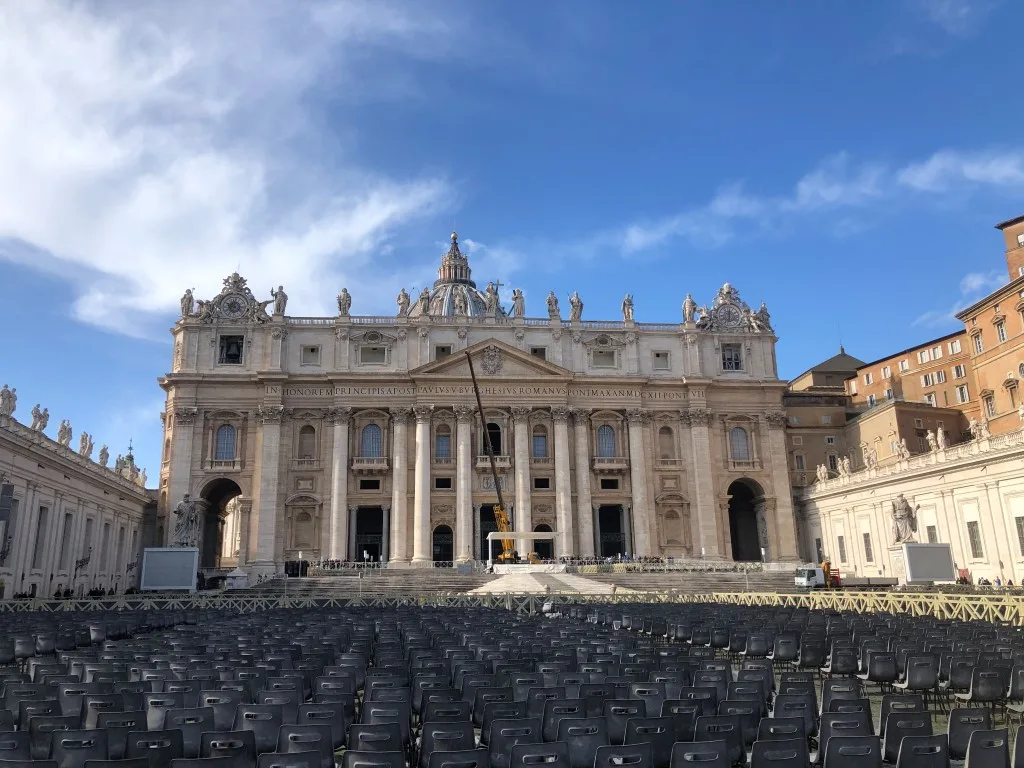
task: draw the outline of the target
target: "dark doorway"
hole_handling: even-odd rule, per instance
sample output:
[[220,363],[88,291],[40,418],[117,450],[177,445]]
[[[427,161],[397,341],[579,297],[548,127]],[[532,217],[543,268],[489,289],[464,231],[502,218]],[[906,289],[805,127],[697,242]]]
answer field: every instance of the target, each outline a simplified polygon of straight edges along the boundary
[[490,421],[487,425],[487,438],[490,444],[492,452],[495,456],[502,455],[502,431],[500,425]]
[[[549,560],[554,559],[554,555],[553,540],[535,540],[533,543],[533,550],[540,559]],[[550,525],[544,524],[538,524],[533,531],[540,533],[541,532],[549,533],[553,531]]]
[[452,529],[446,525],[439,525],[434,529],[432,537],[432,544],[433,560],[436,566],[451,567],[453,559],[453,555],[454,539]]
[[489,551],[488,547],[491,545],[494,560],[502,551],[500,541],[487,542],[487,534],[497,531],[497,526],[494,519],[493,512],[493,505],[487,504],[483,504],[480,509],[478,525],[479,535],[479,559],[485,561],[488,559]]
[[[200,544],[200,568],[213,569],[220,567],[220,560],[223,547],[223,522],[227,515],[226,507],[228,502],[241,494],[241,489],[235,481],[225,478],[219,478],[207,484],[200,496],[206,503],[205,515],[201,523],[202,538]],[[173,532],[176,519],[172,512],[169,523]]]
[[355,547],[351,557],[357,562],[380,562],[383,546],[383,509],[379,506],[373,507],[359,507],[356,512],[355,529]]
[[733,561],[760,561],[761,557],[755,501],[760,495],[760,488],[756,491],[748,482],[740,480],[732,483],[728,488],[729,500],[729,520]]
[[598,510],[599,548],[600,557],[615,557],[626,553],[626,542],[623,527],[623,510],[622,505],[601,505]]

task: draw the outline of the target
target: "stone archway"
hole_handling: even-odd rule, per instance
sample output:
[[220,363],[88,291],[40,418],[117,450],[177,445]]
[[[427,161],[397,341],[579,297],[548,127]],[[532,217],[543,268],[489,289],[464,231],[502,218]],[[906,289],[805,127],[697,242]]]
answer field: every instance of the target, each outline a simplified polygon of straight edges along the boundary
[[234,504],[230,510],[228,503],[242,495],[242,490],[236,482],[228,478],[217,478],[206,484],[200,493],[200,498],[204,503],[204,515],[201,527],[200,552],[200,567],[207,569],[221,568],[222,562],[222,554],[224,550],[224,526],[229,514],[239,514],[239,504]]
[[759,484],[747,478],[742,478],[731,483],[727,492],[729,496],[729,521],[732,556],[733,561],[761,561],[762,538],[759,523],[759,510],[764,494]]
[[[533,550],[540,560],[554,560],[554,551],[553,540],[538,540],[533,541]],[[535,526],[534,532],[539,533],[551,533],[553,528],[544,522]]]
[[446,524],[440,524],[433,530],[432,537],[432,559],[436,567],[451,567],[454,556],[454,535],[451,527]]

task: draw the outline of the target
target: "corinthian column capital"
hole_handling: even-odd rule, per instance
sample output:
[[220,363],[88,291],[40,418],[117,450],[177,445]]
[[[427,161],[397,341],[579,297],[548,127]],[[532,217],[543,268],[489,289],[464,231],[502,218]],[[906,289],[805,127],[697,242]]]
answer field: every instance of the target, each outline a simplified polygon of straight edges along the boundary
[[515,421],[526,421],[529,417],[532,411],[532,408],[524,406],[513,406],[511,409],[511,413]]
[[412,409],[415,415],[417,422],[422,423],[430,421],[433,410],[433,405],[415,405]]
[[636,425],[641,426],[647,423],[651,415],[642,409],[636,408],[627,410],[627,420],[630,425]]
[[477,410],[471,406],[459,405],[454,407],[454,410],[458,423],[471,423]]
[[333,407],[328,410],[327,417],[328,422],[335,425],[347,425],[352,415],[352,407]]
[[555,406],[551,408],[552,419],[556,423],[566,423],[569,418],[569,408],[562,406]]
[[592,411],[589,408],[573,407],[569,409],[569,413],[575,425],[580,426],[588,426],[590,415]]
[[409,418],[412,414],[412,408],[408,406],[398,406],[389,408],[389,412],[392,418],[395,423],[406,423]]

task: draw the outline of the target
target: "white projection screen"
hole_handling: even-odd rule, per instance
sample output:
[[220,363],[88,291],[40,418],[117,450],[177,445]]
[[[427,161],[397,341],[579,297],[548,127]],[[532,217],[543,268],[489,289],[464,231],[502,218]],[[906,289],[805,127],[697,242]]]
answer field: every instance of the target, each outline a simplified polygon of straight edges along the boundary
[[140,591],[159,591],[182,590],[195,591],[199,564],[199,550],[195,548],[146,548],[143,554]]
[[955,568],[950,545],[946,544],[904,543],[903,547],[906,575],[906,583],[911,584],[933,583],[938,582],[956,582]]

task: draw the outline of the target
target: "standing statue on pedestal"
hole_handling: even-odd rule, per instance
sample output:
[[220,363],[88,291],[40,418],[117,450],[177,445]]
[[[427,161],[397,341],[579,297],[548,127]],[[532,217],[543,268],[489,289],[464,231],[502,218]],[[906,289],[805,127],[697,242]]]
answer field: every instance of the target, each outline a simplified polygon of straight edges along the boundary
[[465,291],[458,288],[456,288],[454,292],[454,302],[455,314],[458,316],[464,316],[468,315],[468,305]]
[[907,443],[905,438],[901,438],[898,444],[897,449],[898,455],[901,460],[909,460],[911,456]]
[[978,424],[979,439],[989,439],[991,435],[989,424],[987,417],[983,416]]
[[935,434],[932,430],[928,430],[926,434],[926,440],[929,446],[930,451],[934,452],[938,450],[938,442]]
[[404,317],[408,315],[410,304],[410,296],[403,287],[396,298],[396,302],[398,307],[398,317]]
[[[522,291],[519,289],[514,289],[512,294],[513,312],[513,318],[521,318],[525,317],[525,300]],[[1024,420],[1024,416],[1022,416],[1022,420]]]
[[172,534],[170,543],[171,547],[198,547],[200,530],[198,504],[191,499],[187,492],[173,511],[177,518]]
[[93,441],[90,435],[85,432],[80,433],[79,454],[86,458],[90,458],[94,447]]
[[69,420],[65,419],[61,421],[58,430],[57,439],[60,444],[65,447],[69,447],[73,434],[72,428]]
[[570,311],[569,322],[577,322],[582,319],[583,303],[577,291],[576,291],[569,297]]
[[895,545],[903,542],[914,541],[917,529],[917,512],[920,505],[912,507],[901,492],[892,503],[892,532]]
[[767,308],[766,303],[762,301],[759,309],[752,313],[751,317],[752,321],[753,330],[760,332],[767,333],[773,332],[770,315]]
[[623,301],[621,306],[624,322],[633,322],[634,318],[634,302],[631,294],[627,293]]
[[341,292],[337,297],[338,316],[345,317],[349,316],[352,300],[347,288],[343,288]]
[[273,299],[274,309],[274,315],[284,316],[288,299],[287,295],[284,291],[283,286],[279,285],[277,291],[271,288],[270,293]]
[[546,301],[549,318],[553,320],[560,320],[560,311],[557,298],[554,293],[554,291],[550,291]]
[[194,296],[191,289],[186,289],[186,290],[180,301],[181,311],[181,319],[187,319],[193,315],[195,304]]
[[493,282],[489,282],[485,292],[485,308],[488,315],[496,315],[498,310],[499,300],[498,290]]
[[936,431],[937,450],[944,450],[947,445],[945,430],[939,427]]
[[44,408],[40,410],[38,402],[32,409],[32,422],[31,429],[40,432],[45,432],[48,424],[49,416],[48,408]]
[[106,467],[109,461],[109,448],[105,445],[101,445],[98,458],[100,466]]
[[17,397],[16,394],[16,389],[11,389],[5,384],[0,391],[0,418],[11,418],[16,408]]
[[417,299],[420,309],[420,314],[423,316],[429,316],[430,293],[429,289],[425,287],[421,292]]
[[684,301],[682,307],[684,322],[689,324],[694,322],[697,309],[697,305],[690,293],[687,293]]

